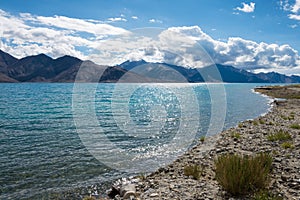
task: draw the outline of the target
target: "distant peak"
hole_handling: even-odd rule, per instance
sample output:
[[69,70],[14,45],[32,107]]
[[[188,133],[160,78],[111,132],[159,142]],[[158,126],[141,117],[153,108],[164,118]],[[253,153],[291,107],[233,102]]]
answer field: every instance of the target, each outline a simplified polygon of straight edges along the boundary
[[31,56],[27,56],[29,57],[33,57],[42,58],[52,59],[51,60],[53,59],[49,56],[43,53],[40,54]]
[[57,60],[64,59],[68,59],[81,60],[79,58],[72,56],[68,55],[64,55],[64,56],[54,59]]
[[62,56],[58,58],[76,58],[74,56],[66,55]]
[[140,60],[127,60],[124,62],[118,65],[130,64],[129,63],[141,64],[145,64],[148,63],[144,60],[142,59]]
[[15,57],[6,52],[0,49],[0,54],[3,54],[11,56],[9,57]]
[[51,57],[43,53],[42,53],[35,56],[46,57]]

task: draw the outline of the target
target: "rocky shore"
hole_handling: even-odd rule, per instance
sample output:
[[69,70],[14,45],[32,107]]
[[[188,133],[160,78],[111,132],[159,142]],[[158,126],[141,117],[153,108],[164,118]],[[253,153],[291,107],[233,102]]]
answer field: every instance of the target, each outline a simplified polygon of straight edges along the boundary
[[[267,87],[257,88],[256,91],[265,94],[274,98],[282,98],[286,99],[274,99],[272,110],[265,115],[253,120],[242,122],[236,127],[230,129],[210,138],[206,138],[188,152],[180,157],[170,165],[159,169],[150,175],[137,177],[130,180],[120,181],[114,187],[115,193],[113,199],[215,199],[253,199],[253,194],[241,197],[233,197],[224,190],[218,183],[215,178],[215,169],[214,160],[220,155],[226,153],[236,153],[242,155],[254,155],[260,152],[269,152],[273,158],[272,169],[270,177],[270,183],[267,188],[268,192],[274,194],[281,199],[300,199],[300,85],[291,85],[293,86],[275,87]],[[186,176],[184,172],[184,168],[190,165],[196,165],[201,166],[202,171],[199,179],[197,180],[190,176]],[[285,142],[278,140],[272,140],[271,136],[279,132],[283,132],[288,133],[291,137]],[[122,190],[121,194],[117,193]]]

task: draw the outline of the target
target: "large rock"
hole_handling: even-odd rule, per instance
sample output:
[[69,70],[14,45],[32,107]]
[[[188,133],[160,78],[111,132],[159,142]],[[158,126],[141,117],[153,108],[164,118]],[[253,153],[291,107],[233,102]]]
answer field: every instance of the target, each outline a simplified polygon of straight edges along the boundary
[[124,199],[129,199],[132,195],[132,197],[136,197],[136,189],[134,184],[129,183],[127,184],[122,185],[120,192],[120,194],[123,198]]

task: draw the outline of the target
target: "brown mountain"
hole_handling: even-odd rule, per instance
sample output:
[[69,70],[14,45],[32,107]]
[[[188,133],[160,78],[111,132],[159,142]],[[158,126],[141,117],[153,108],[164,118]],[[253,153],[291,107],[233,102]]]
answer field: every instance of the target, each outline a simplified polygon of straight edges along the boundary
[[13,64],[18,61],[18,59],[5,52],[1,50],[0,51],[0,66],[4,67],[2,68],[7,68],[7,67],[12,65]]
[[18,59],[0,50],[0,82],[82,82],[169,82],[205,82],[203,81],[216,82],[253,83],[300,83],[300,76],[288,76],[277,73],[264,73],[256,74],[229,66],[220,65],[203,67],[205,68],[194,69],[163,63],[148,63],[144,61],[127,61],[117,66],[112,66],[98,65],[90,61],[83,61],[77,58],[70,56],[65,56],[55,59],[43,54]]
[[21,59],[18,59],[0,50],[0,82],[74,82],[75,80],[81,82],[118,82],[116,81],[125,82],[156,82],[156,80],[139,75],[117,66],[109,67],[111,66],[98,65],[90,61],[83,61],[77,58],[70,56],[65,56],[55,59],[53,59],[45,54],[41,54],[33,56],[29,56]]

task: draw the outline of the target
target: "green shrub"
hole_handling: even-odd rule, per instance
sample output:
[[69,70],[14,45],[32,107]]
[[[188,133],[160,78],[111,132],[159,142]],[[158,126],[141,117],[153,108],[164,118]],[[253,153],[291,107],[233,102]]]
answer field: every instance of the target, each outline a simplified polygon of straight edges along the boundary
[[258,122],[257,121],[253,121],[253,125],[257,126],[258,124]]
[[293,149],[294,147],[295,146],[291,143],[289,142],[285,142],[280,145],[285,149],[289,149],[287,148]]
[[231,135],[232,138],[239,139],[241,136],[241,134],[236,132],[232,132]]
[[261,119],[259,119],[259,123],[261,124],[265,124],[265,120]]
[[281,130],[276,133],[268,135],[267,138],[270,141],[283,141],[288,140],[292,138],[290,134],[288,132]]
[[294,120],[295,119],[295,115],[293,114],[289,114],[291,115],[287,118],[290,120]]
[[278,195],[273,194],[267,191],[262,190],[258,192],[253,196],[253,200],[283,200],[283,198],[278,196]]
[[239,128],[242,128],[243,127],[243,123],[240,122],[238,125]]
[[87,196],[82,199],[84,200],[96,200],[96,198],[95,197],[91,197]]
[[300,129],[300,125],[298,124],[293,124],[289,127],[295,129]]
[[269,125],[274,125],[274,123],[270,121],[268,124]]
[[281,118],[285,120],[288,120],[289,118],[287,116],[281,115]]
[[203,143],[205,140],[205,136],[201,136],[199,140]]
[[140,173],[137,177],[141,180],[146,180],[147,175],[144,173]]
[[185,166],[184,169],[184,175],[188,176],[192,176],[194,179],[199,180],[203,172],[203,169],[198,165],[187,165],[189,166]]
[[254,157],[248,156],[241,156],[234,154],[227,154],[219,156],[215,161],[216,173],[216,179],[223,188],[228,192],[236,196],[246,194],[250,192],[255,190],[264,188],[267,184],[269,179],[268,178],[272,163],[272,159],[270,155],[266,153],[261,153]]

